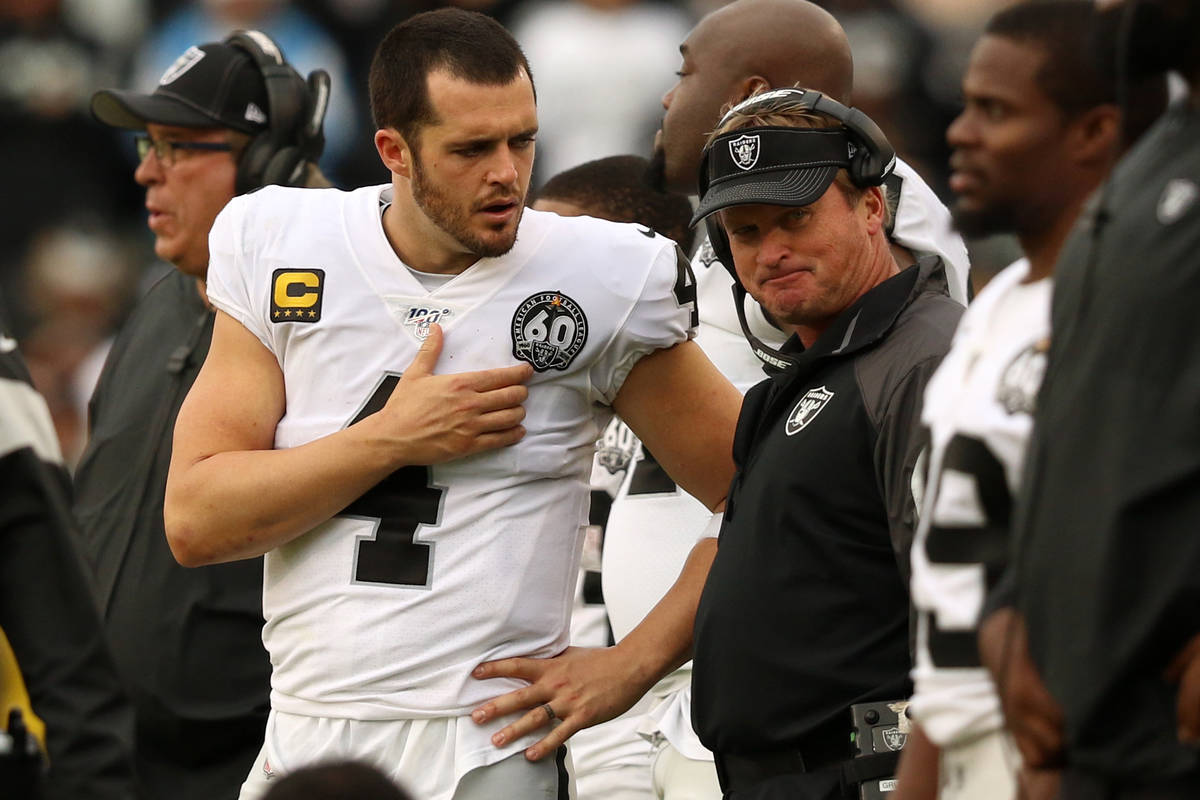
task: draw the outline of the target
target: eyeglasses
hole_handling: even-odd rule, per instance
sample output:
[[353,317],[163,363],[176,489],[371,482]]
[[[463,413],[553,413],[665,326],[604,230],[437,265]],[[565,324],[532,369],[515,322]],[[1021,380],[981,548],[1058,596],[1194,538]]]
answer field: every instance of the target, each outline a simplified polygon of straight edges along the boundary
[[234,149],[230,143],[220,142],[173,141],[153,138],[147,135],[136,135],[135,140],[139,161],[145,160],[152,148],[158,160],[163,165],[169,167],[175,163],[178,151],[184,150],[218,152],[230,152]]

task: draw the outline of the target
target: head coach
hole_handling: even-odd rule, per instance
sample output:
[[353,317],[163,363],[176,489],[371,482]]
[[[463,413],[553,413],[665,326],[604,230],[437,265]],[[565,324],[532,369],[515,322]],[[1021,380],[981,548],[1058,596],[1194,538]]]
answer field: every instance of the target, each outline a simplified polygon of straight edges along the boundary
[[858,782],[891,775],[895,758],[852,759],[851,704],[904,699],[910,691],[908,552],[916,522],[911,477],[921,448],[919,406],[926,381],[947,350],[962,307],[949,297],[943,264],[931,255],[902,270],[892,257],[885,231],[888,205],[882,185],[895,160],[891,147],[871,119],[812,90],[784,89],[753,96],[728,112],[708,142],[701,167],[701,202],[693,220],[703,219],[722,264],[732,265],[737,284],[794,334],[779,352],[750,339],[780,370],[746,394],[733,449],[737,467],[716,555],[697,611],[692,718],[701,741],[713,751],[726,798],[858,798]]

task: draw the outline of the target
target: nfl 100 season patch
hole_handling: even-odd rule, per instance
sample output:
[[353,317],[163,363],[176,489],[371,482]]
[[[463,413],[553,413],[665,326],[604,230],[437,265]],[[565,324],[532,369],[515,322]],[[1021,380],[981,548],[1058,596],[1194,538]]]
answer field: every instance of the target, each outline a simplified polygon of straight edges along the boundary
[[431,324],[438,323],[445,329],[450,321],[460,316],[465,310],[460,306],[427,297],[398,297],[388,296],[385,301],[392,315],[400,321],[405,332],[420,344],[428,337]]
[[324,269],[284,268],[273,271],[271,289],[270,321],[274,323],[293,322],[315,323],[320,320],[323,297]]
[[560,292],[549,291],[534,294],[520,304],[513,316],[511,328],[514,357],[530,364],[538,373],[554,369],[565,371],[585,345],[588,333],[587,319],[578,303]]
[[835,393],[822,386],[809,390],[803,395],[787,418],[785,431],[788,436],[794,435],[802,430],[813,421],[833,397]]

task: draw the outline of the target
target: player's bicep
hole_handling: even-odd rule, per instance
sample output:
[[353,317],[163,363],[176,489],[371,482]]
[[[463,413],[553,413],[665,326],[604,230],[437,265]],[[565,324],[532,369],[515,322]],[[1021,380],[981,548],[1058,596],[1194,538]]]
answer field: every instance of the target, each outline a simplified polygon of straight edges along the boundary
[[285,409],[283,376],[275,356],[237,320],[218,310],[208,356],[182,406],[176,422],[171,470],[184,469],[210,456],[222,452],[269,449],[273,447],[275,428]]
[[640,359],[630,372],[613,403],[613,407],[676,482],[711,509],[723,503],[733,474],[732,441],[742,396],[717,369],[694,342],[687,341],[651,353]]

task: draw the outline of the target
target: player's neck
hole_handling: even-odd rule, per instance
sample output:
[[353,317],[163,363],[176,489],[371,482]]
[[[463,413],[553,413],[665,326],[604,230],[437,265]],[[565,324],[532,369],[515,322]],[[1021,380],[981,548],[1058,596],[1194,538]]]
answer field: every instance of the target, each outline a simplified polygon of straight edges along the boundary
[[413,201],[411,195],[397,187],[392,202],[382,214],[382,223],[385,235],[393,250],[404,264],[417,271],[438,274],[460,274],[478,260],[478,255],[465,249],[447,233],[436,226]]
[[215,310],[215,307],[212,305],[207,296],[206,285],[206,280],[202,278],[197,278],[196,283],[197,291],[202,302],[209,311]]
[[1030,268],[1024,282],[1034,282],[1051,276],[1063,245],[1074,227],[1078,216],[1082,209],[1083,196],[1074,203],[1063,207],[1060,212],[1049,225],[1037,231],[1020,232],[1017,237],[1022,250],[1030,264]]

